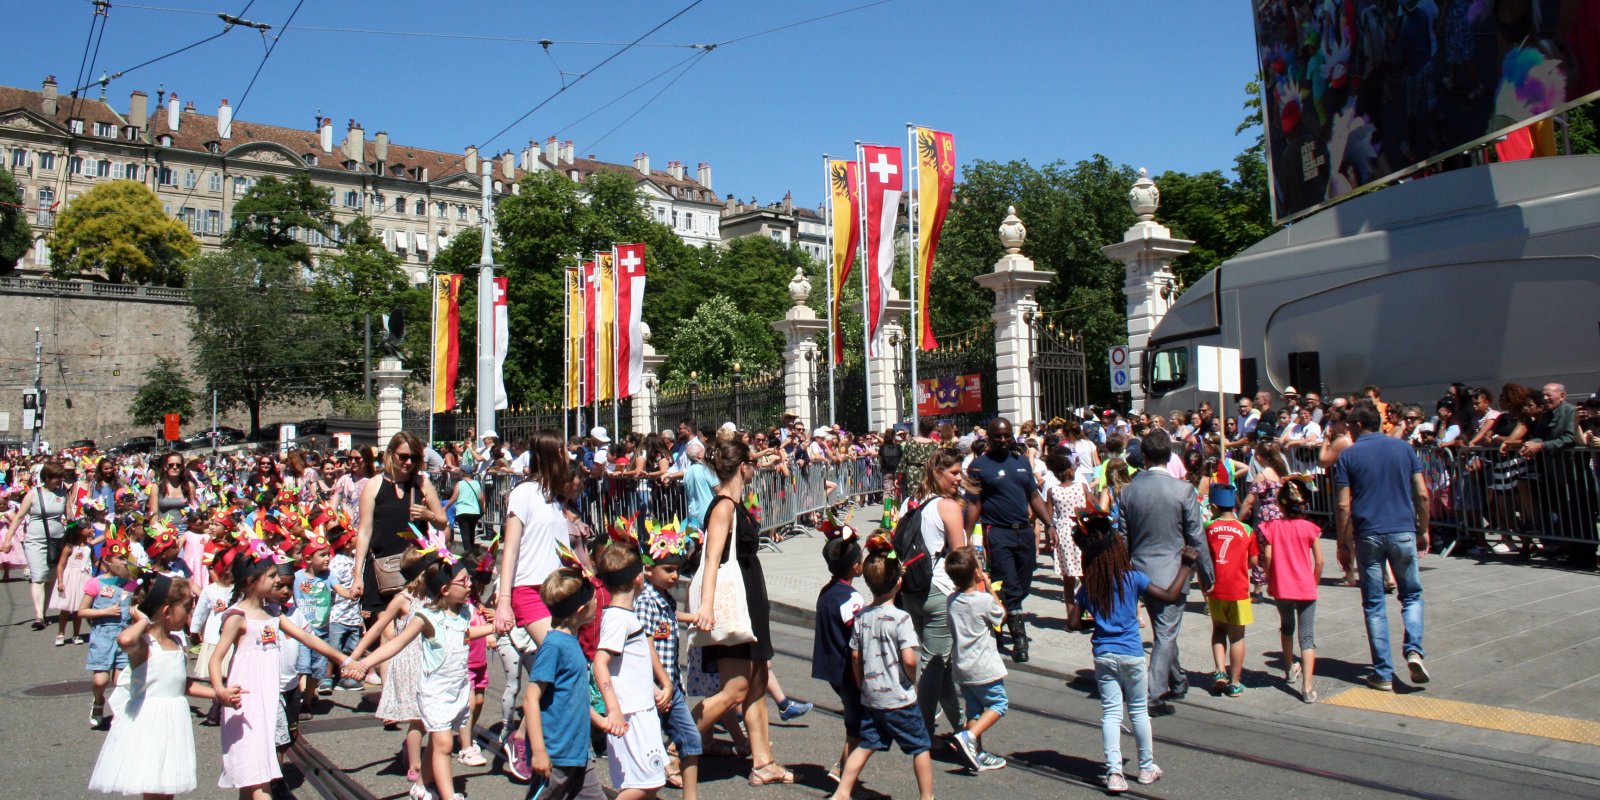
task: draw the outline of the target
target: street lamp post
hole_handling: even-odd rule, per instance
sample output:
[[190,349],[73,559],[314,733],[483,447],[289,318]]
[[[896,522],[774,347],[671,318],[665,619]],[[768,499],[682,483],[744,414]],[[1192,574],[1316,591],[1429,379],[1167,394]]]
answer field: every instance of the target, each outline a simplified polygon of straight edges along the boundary
[[735,428],[743,429],[742,418],[741,387],[742,383],[742,368],[740,363],[736,361],[732,364],[733,372],[731,376]]
[[696,414],[696,395],[699,387],[697,371],[691,371],[689,375],[688,389],[688,403],[689,417],[696,420],[696,424],[699,424],[698,418]]

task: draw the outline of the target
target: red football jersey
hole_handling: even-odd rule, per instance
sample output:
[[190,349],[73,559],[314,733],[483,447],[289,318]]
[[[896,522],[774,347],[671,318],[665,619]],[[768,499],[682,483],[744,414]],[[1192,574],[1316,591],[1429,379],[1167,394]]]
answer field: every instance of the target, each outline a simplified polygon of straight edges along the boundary
[[1249,560],[1259,553],[1257,538],[1249,526],[1237,519],[1218,519],[1210,523],[1205,530],[1214,567],[1215,581],[1209,596],[1221,600],[1245,600],[1249,598]]

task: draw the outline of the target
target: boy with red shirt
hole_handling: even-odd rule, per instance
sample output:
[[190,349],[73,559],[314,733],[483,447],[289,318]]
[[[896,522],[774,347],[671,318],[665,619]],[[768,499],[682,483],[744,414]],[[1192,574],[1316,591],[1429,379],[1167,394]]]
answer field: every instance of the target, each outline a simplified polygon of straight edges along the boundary
[[1258,564],[1258,541],[1251,528],[1236,517],[1237,492],[1231,483],[1216,482],[1210,488],[1210,504],[1219,515],[1206,527],[1206,535],[1214,566],[1215,581],[1206,599],[1212,622],[1212,648],[1216,669],[1213,678],[1213,692],[1231,697],[1242,695],[1241,673],[1245,650],[1244,645],[1245,627],[1253,622],[1250,598],[1249,571]]

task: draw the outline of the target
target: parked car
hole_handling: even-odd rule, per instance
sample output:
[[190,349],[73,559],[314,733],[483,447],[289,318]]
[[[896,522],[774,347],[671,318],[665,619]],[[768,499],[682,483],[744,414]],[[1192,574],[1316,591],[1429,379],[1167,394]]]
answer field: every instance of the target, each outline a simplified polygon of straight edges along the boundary
[[131,438],[107,450],[108,455],[116,456],[128,454],[141,454],[154,452],[165,447],[165,443],[153,437],[147,436],[140,436]]
[[93,439],[81,439],[70,442],[61,450],[61,454],[66,455],[78,455],[87,454],[95,450],[96,444]]
[[[182,450],[206,449],[212,446],[212,431],[208,429],[183,438],[177,446]],[[244,442],[247,438],[245,432],[238,429],[224,426],[219,426],[216,432],[216,444],[220,446]]]

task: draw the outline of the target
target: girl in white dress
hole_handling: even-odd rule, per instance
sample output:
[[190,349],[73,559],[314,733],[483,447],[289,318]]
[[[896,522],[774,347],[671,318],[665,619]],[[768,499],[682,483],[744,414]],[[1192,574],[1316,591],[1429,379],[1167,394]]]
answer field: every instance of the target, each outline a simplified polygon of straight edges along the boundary
[[189,705],[185,695],[214,699],[212,688],[204,683],[189,684],[182,636],[189,621],[192,592],[187,580],[153,576],[136,592],[130,624],[117,636],[117,644],[127,653],[129,664],[109,698],[114,713],[112,727],[104,742],[87,787],[95,791],[165,799],[196,788],[196,765]]

